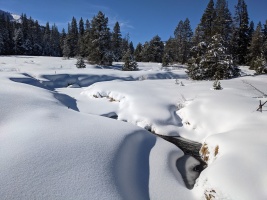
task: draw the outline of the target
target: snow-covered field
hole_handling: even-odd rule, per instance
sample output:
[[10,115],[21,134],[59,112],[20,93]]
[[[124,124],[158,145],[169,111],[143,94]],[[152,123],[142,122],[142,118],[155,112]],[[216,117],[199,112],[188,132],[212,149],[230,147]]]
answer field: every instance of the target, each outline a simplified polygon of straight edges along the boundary
[[[86,69],[75,68],[76,59],[65,60],[61,58],[17,56],[9,57],[0,57],[0,199],[127,199],[132,200],[152,199],[167,200],[214,199],[262,200],[267,199],[267,172],[265,164],[267,164],[267,105],[263,107],[263,113],[256,111],[260,101],[267,102],[267,76],[253,76],[253,71],[242,65],[242,77],[230,80],[221,81],[223,91],[212,90],[213,81],[192,81],[187,79],[185,66],[162,68],[160,64],[152,63],[139,63],[139,71],[133,72],[120,71],[121,63],[116,63],[111,67],[103,67],[88,65]],[[154,135],[147,130],[163,135],[180,136],[203,144],[202,153],[208,163],[208,167],[201,173],[192,190],[187,189],[180,173],[177,169],[177,160],[183,157],[183,152],[172,144]],[[191,168],[197,161],[190,157],[185,164],[186,168]],[[188,172],[186,176],[193,176],[192,172]]]

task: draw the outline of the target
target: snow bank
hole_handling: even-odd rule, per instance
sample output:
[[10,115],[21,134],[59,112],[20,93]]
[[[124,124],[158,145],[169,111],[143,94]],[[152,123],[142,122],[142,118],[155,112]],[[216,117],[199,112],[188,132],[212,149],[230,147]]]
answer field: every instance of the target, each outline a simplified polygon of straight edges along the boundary
[[[53,93],[47,90],[20,83],[12,82],[9,78],[10,74],[1,75],[0,80],[1,110],[0,127],[1,131],[0,138],[1,149],[0,154],[0,196],[5,199],[89,199],[126,199],[131,199],[133,194],[128,191],[134,191],[135,197],[142,197],[149,196],[148,189],[149,167],[149,153],[155,142],[155,137],[143,130],[129,124],[105,118],[80,113],[68,108],[55,99]],[[20,78],[21,75],[12,74],[12,78]]]

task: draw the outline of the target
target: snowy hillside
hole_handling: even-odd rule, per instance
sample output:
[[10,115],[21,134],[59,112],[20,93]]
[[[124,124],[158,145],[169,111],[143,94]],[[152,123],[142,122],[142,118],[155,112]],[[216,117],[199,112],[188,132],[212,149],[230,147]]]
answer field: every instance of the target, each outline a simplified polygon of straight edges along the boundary
[[[259,105],[259,99],[263,102],[267,101],[267,75],[253,76],[253,72],[246,67],[242,67],[242,77],[234,79],[221,81],[223,90],[212,90],[213,81],[192,81],[187,78],[185,66],[162,68],[158,63],[139,63],[139,71],[128,72],[120,70],[122,63],[114,63],[114,66],[104,67],[89,65],[84,69],[75,68],[76,59],[65,60],[61,58],[45,57],[7,56],[0,58],[0,94],[1,98],[0,117],[0,199],[134,199],[169,199],[189,200],[212,199],[262,200],[267,199],[266,187],[267,183],[266,157],[267,145],[267,105],[263,106],[263,112],[256,111]],[[151,133],[169,136],[179,136],[202,144],[201,154],[209,166],[200,174],[194,169],[200,162],[191,156],[187,156],[176,146]],[[188,189],[188,184],[194,185],[193,189]]]

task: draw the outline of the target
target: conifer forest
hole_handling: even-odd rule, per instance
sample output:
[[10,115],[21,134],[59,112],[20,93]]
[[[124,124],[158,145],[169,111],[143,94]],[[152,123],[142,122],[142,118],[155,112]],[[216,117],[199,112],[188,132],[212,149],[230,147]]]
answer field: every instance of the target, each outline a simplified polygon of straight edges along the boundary
[[[239,76],[239,70],[237,65],[248,65],[259,74],[267,73],[266,65],[267,55],[267,23],[250,21],[246,3],[245,0],[239,0],[235,8],[235,12],[231,14],[226,0],[210,0],[200,20],[200,22],[194,31],[192,30],[189,18],[179,21],[172,35],[167,41],[162,41],[160,37],[156,35],[150,40],[143,44],[138,43],[135,48],[128,35],[122,36],[119,22],[116,22],[112,30],[109,26],[109,20],[101,10],[91,19],[77,19],[73,17],[66,30],[64,29],[60,32],[55,24],[51,25],[47,22],[45,26],[40,25],[38,21],[26,16],[26,14],[22,14],[20,20],[15,21],[10,19],[4,13],[0,17],[0,55],[23,55],[64,57],[68,58],[73,57],[81,57],[87,59],[90,64],[111,65],[113,61],[126,61],[122,58],[127,58],[127,62],[155,62],[162,63],[163,66],[169,66],[175,63],[187,64],[189,77],[197,80],[226,79]],[[137,70],[136,65],[132,70]]]

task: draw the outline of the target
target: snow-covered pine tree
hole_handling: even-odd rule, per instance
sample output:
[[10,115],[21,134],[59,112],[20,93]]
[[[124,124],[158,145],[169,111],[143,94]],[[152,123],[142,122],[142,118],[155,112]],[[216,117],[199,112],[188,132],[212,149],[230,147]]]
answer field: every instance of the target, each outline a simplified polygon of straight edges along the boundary
[[219,34],[213,36],[211,42],[207,47],[206,51],[203,51],[204,44],[200,44],[198,48],[194,50],[194,47],[192,50],[195,55],[191,61],[190,65],[188,69],[188,74],[190,78],[195,79],[217,80],[223,79],[227,79],[239,76],[239,68],[234,65],[232,58],[232,56],[227,53],[227,47],[223,46],[224,42],[222,36]]
[[216,90],[222,90],[222,88],[219,80],[216,79],[213,84],[213,89]]
[[205,59],[205,54],[207,49],[207,45],[205,42],[201,42],[194,46],[192,47],[190,53],[191,51],[191,57],[188,62],[188,67],[186,72],[191,79],[196,80],[202,80],[206,79],[205,74],[205,69],[203,63]]
[[134,59],[134,57],[131,53],[131,51],[129,48],[128,50],[124,56],[123,55],[123,60],[124,64],[122,68],[123,71],[136,71],[138,68],[137,69],[138,65]]
[[84,61],[83,56],[82,58],[81,56],[77,58],[77,60],[76,64],[75,64],[77,68],[85,68],[86,66],[85,62]]
[[227,79],[239,76],[239,68],[233,63],[232,56],[227,53],[228,52],[227,47],[224,46],[225,42],[220,34],[218,34],[213,36],[210,44],[208,45],[206,54],[205,55],[205,60],[203,63],[205,69],[206,67],[205,73],[205,77],[206,75],[207,79],[212,79],[212,80],[216,79],[220,80],[221,79]]

